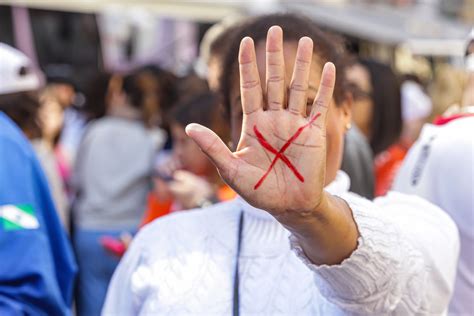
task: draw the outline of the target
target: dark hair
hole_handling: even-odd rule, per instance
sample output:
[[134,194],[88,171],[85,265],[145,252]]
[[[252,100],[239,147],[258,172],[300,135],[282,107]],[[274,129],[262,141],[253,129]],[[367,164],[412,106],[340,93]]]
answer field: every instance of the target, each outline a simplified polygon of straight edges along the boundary
[[106,112],[108,104],[108,93],[111,75],[107,73],[96,73],[87,81],[83,91],[85,97],[85,101],[84,105],[82,109],[86,114],[88,120],[97,119],[104,116]]
[[142,82],[145,71],[144,72],[142,69],[131,72],[133,73],[128,74],[123,77],[122,88],[125,93],[129,99],[131,106],[135,108],[141,109],[143,105],[145,97],[145,92],[142,86]]
[[314,46],[313,51],[323,62],[330,61],[334,63],[338,71],[334,93],[334,97],[337,105],[343,102],[348,92],[348,84],[344,74],[347,62],[347,58],[342,40],[338,37],[323,31],[310,19],[300,15],[287,13],[285,14],[274,14],[255,17],[245,22],[235,29],[231,30],[231,34],[228,34],[228,40],[231,44],[227,47],[220,79],[221,84],[220,89],[223,98],[223,102],[228,118],[230,115],[230,108],[231,104],[230,95],[233,80],[238,73],[238,54],[240,41],[243,37],[248,36],[254,39],[256,45],[261,41],[266,39],[268,29],[274,25],[280,26],[283,30],[284,41],[298,41],[301,37],[308,36],[313,40]]
[[41,129],[38,122],[38,112],[40,105],[38,95],[36,92],[19,92],[2,95],[0,95],[0,111],[2,111],[13,120],[26,135],[31,139],[41,137]]
[[156,65],[149,65],[142,68],[142,72],[147,72],[153,75],[156,80],[158,84],[158,93],[159,105],[164,114],[177,102],[179,95],[177,90],[178,78],[175,74],[160,67]]
[[209,93],[209,88],[207,80],[203,79],[194,73],[190,73],[178,79],[177,83],[176,90],[179,96],[177,103],[181,103],[192,98],[194,98],[198,95],[202,94]]
[[142,113],[143,121],[148,125],[154,125],[154,118],[163,116],[175,102],[177,98],[176,88],[177,78],[175,75],[156,66],[147,66],[132,72],[124,77],[122,86],[123,90],[128,97],[131,106],[139,109]]
[[360,62],[368,71],[370,75],[370,80],[372,88],[371,98],[373,103],[373,112],[370,145],[375,155],[383,151],[399,140],[402,128],[401,100],[400,83],[398,78],[392,70],[390,66],[371,60],[362,59]]
[[219,99],[217,94],[210,92],[205,92],[185,99],[172,108],[168,114],[169,123],[176,123],[184,127],[191,123],[197,123],[214,130],[224,141],[228,140],[228,125],[224,123],[222,112],[222,107],[220,107]]

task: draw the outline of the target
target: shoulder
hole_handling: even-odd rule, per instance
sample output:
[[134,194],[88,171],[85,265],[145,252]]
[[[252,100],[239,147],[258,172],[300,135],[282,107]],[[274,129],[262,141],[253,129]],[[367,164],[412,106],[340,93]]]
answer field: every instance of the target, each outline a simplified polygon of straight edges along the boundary
[[451,249],[457,249],[459,242],[459,234],[457,226],[451,217],[444,211],[436,205],[423,198],[413,195],[405,194],[397,192],[391,192],[384,197],[378,198],[374,200],[374,204],[382,214],[379,215],[392,223],[401,231],[407,234],[407,237],[413,236],[417,242],[426,239],[426,243],[431,243],[440,238],[447,244],[452,245]]
[[455,226],[450,217],[444,211],[434,204],[424,198],[414,195],[395,192],[390,192],[385,196],[374,199],[374,205],[382,210],[392,210],[394,211],[399,210],[401,212],[406,210],[410,212],[412,219],[422,218],[427,219],[434,219],[438,222],[442,222],[447,225]]
[[103,132],[101,131],[107,130],[112,126],[114,125],[112,119],[106,116],[105,117],[91,121],[86,126],[86,133],[84,134],[84,138],[93,133]]
[[[203,209],[190,210],[177,212],[157,219],[142,228],[136,236],[131,247],[139,248],[146,252],[152,248],[154,253],[158,255],[170,246],[178,251],[182,248],[200,248],[208,237],[217,238],[224,237],[228,234],[231,234],[232,228],[236,224],[239,211],[239,207],[236,201],[234,200],[222,203],[219,203]],[[226,239],[221,242],[225,243]]]
[[416,193],[440,205],[442,195],[451,200],[450,196],[466,195],[465,190],[470,190],[472,186],[467,175],[472,171],[474,156],[472,151],[474,147],[474,116],[455,120],[443,126],[437,126],[430,124],[425,125],[418,140],[410,149],[396,177],[393,188],[398,191]]
[[420,136],[416,143],[411,147],[410,152],[427,151],[432,151],[428,153],[434,158],[440,157],[453,151],[466,153],[466,145],[471,145],[474,143],[474,139],[472,136],[474,132],[474,117],[467,117],[455,120],[445,125],[439,126],[428,124],[424,126]]
[[118,141],[123,142],[129,140],[133,140],[134,143],[144,143],[149,142],[152,137],[151,134],[145,125],[140,121],[121,118],[111,116],[107,116],[91,123],[87,130],[87,134],[94,134],[93,138],[97,138],[97,135],[104,135],[110,142],[110,134],[114,134],[120,137],[116,137]]
[[341,196],[348,204],[351,208],[356,222],[363,231],[366,225],[370,231],[375,227],[387,231],[394,229],[403,235],[409,236],[413,235],[417,236],[423,234],[429,236],[438,234],[449,238],[455,245],[458,237],[458,231],[454,222],[448,214],[432,203],[424,199],[417,196],[396,192],[389,192],[386,196],[380,197],[371,201],[352,193],[347,193]]
[[472,147],[468,148],[474,144],[474,137],[472,136],[474,132],[474,117],[468,117],[455,120],[443,126],[436,126],[428,125],[425,127],[431,131],[424,137],[420,137],[421,141],[421,145],[427,144],[431,146],[433,151],[433,158],[437,158],[441,159],[444,158],[451,153],[452,158],[458,155],[465,156],[470,156],[472,161],[472,155],[467,154]]
[[134,129],[129,127],[130,126],[125,120],[109,116],[105,116],[105,117],[95,120],[89,123],[88,124],[82,140],[82,144],[87,146],[92,145],[100,146],[112,144],[117,142],[119,143],[123,141]]

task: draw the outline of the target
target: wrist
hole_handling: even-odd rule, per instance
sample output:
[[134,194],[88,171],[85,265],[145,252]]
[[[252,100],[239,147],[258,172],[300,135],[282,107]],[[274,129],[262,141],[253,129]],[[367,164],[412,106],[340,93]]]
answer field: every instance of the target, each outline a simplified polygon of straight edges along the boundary
[[325,192],[325,196],[307,219],[306,221],[300,223],[298,226],[294,226],[289,229],[296,238],[302,249],[308,258],[315,264],[338,264],[350,256],[357,246],[357,239],[359,235],[357,226],[352,215],[352,211],[346,201],[341,198]]
[[327,192],[323,190],[320,198],[318,202],[313,206],[307,209],[286,212],[276,217],[279,222],[286,228],[295,235],[302,234],[308,230],[313,231],[315,225],[319,225],[327,221],[326,217],[326,213],[331,209],[332,199],[332,195]]

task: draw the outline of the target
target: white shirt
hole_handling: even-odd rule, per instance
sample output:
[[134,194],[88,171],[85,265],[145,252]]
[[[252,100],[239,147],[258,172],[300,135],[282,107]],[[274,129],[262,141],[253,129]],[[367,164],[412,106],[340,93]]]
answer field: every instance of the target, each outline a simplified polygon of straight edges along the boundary
[[457,119],[445,125],[437,126],[426,124],[423,129],[418,141],[411,148],[399,172],[394,185],[396,191],[418,195],[437,205],[452,217],[459,229],[461,245],[460,257],[452,302],[448,312],[453,315],[472,315],[474,311],[474,117]]
[[240,198],[205,209],[178,213],[161,218],[144,227],[138,234],[112,278],[102,315],[232,315],[233,278],[236,255],[239,215],[244,211],[244,224],[240,259],[240,315],[381,315],[390,314],[403,315],[420,314],[439,315],[445,311],[452,291],[459,247],[459,241],[455,225],[445,213],[422,199],[395,193],[372,202],[347,192],[350,182],[345,174],[339,173],[336,181],[329,185],[327,190],[344,198],[350,206],[359,230],[358,248],[338,266],[314,265],[303,255],[295,239],[289,242],[290,233],[268,213],[252,207]]

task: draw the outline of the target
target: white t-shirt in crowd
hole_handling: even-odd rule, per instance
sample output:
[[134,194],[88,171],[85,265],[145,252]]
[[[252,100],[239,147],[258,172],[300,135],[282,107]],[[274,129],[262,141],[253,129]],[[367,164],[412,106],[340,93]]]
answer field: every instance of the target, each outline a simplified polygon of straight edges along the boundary
[[451,216],[457,225],[460,233],[461,248],[454,293],[449,310],[450,315],[474,315],[474,117],[458,118],[442,126],[426,124],[423,129],[419,139],[412,147],[407,155],[394,183],[394,190],[405,193],[415,194],[438,206]]
[[178,213],[157,219],[139,232],[112,278],[102,316],[153,315],[231,315],[233,306],[233,284],[236,259],[238,229],[240,214],[244,214],[241,252],[239,258],[240,315],[414,315],[439,315],[445,313],[452,292],[459,249],[458,233],[455,225],[446,214],[435,206],[417,197],[394,193],[372,202],[348,192],[349,182],[348,176],[340,172],[336,180],[325,189],[345,199],[350,206],[359,231],[358,247],[351,256],[338,265],[314,265],[303,254],[297,242],[284,227],[265,211],[254,208],[240,198],[204,209]]

